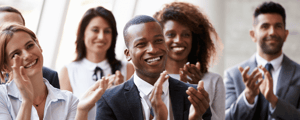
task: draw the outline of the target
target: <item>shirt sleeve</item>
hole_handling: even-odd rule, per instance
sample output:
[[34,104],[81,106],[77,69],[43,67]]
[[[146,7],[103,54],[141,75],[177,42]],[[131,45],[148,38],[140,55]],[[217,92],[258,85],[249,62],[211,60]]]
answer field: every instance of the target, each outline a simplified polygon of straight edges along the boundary
[[8,105],[8,100],[7,102],[8,96],[5,89],[3,89],[3,85],[1,85],[0,88],[0,118],[4,120],[12,120],[12,116],[10,114],[9,109],[7,103]]
[[254,107],[257,102],[258,96],[256,96],[253,104],[250,104],[247,100],[245,96],[245,92],[243,90],[242,96],[248,108],[250,109],[254,108]]

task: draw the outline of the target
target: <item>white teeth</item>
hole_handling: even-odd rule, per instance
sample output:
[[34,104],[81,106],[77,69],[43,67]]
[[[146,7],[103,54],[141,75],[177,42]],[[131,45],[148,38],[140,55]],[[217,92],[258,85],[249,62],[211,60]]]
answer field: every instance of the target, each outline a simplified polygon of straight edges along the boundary
[[157,58],[148,59],[147,62],[149,63],[160,60],[160,57],[155,57]]
[[184,47],[174,47],[173,50],[177,51],[181,51],[184,50]]
[[28,65],[24,67],[29,68],[34,65],[37,61],[36,59],[35,61],[34,61]]

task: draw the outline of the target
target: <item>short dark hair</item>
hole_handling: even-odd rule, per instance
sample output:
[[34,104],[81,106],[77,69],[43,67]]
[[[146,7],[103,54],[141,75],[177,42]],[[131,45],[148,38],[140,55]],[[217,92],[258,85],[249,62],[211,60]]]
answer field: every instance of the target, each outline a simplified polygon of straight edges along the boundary
[[265,2],[258,6],[255,10],[254,15],[253,15],[255,19],[261,14],[271,13],[275,13],[281,15],[285,26],[286,26],[286,16],[285,9],[278,3],[276,3],[271,1],[269,2]]
[[14,8],[10,6],[0,6],[0,12],[13,12],[19,14],[21,16],[23,23],[23,25],[25,25],[25,21],[21,13],[21,12]]
[[[167,21],[172,20],[173,20],[189,28],[189,29],[192,33],[192,43],[191,50],[188,56],[188,62],[192,64],[196,64],[199,61],[201,65],[201,72],[204,73],[208,72],[209,64],[210,62],[214,62],[216,58],[217,54],[217,49],[215,48],[219,47],[221,51],[222,49],[222,43],[216,31],[203,11],[202,11],[196,6],[192,4],[183,2],[172,2],[174,3],[166,4],[165,7],[161,10],[159,11],[154,14],[154,18],[158,20],[162,25],[162,28]],[[216,39],[215,44],[212,38],[213,37],[217,38]]]
[[86,57],[86,47],[84,41],[84,35],[86,28],[92,19],[98,16],[99,16],[105,19],[111,28],[112,30],[112,38],[111,45],[107,51],[106,56],[110,65],[112,72],[113,75],[117,69],[118,71],[121,67],[121,62],[115,58],[115,47],[118,33],[117,32],[116,22],[114,17],[111,11],[108,10],[101,6],[99,6],[97,7],[88,9],[83,16],[79,24],[79,26],[77,30],[77,35],[75,45],[76,43],[76,59],[73,61],[79,61]]
[[128,40],[127,35],[127,30],[130,26],[143,23],[152,22],[158,22],[156,23],[160,24],[157,20],[150,16],[144,15],[140,15],[136,16],[126,23],[126,24],[123,30],[123,34],[126,46],[128,49],[128,43],[127,38]]

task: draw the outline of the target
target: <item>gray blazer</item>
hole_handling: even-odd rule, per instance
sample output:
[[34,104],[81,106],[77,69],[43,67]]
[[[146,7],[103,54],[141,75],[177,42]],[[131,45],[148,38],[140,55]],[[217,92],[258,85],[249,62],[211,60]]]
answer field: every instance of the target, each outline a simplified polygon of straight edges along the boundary
[[[275,110],[271,116],[277,119],[282,120],[296,120],[300,119],[300,65],[291,60],[286,56],[284,55],[282,63],[282,67],[279,76],[276,90],[278,98],[277,106]],[[252,120],[265,119],[266,117],[261,114],[269,111],[263,110],[258,102],[252,110],[248,110],[245,102],[241,96],[241,94],[245,88],[242,78],[241,74],[238,69],[238,66],[244,67],[249,66],[250,68],[248,74],[252,74],[251,73],[257,65],[254,54],[250,59],[229,69],[225,71],[224,79],[226,92],[226,102],[225,106],[226,112],[225,111],[226,120]],[[263,96],[258,96],[261,97]]]
[[[97,117],[96,115],[96,120],[144,120],[142,106],[138,90],[133,81],[133,77],[122,84],[107,90],[106,91],[101,98],[96,104],[97,112],[96,110]],[[172,107],[174,118],[174,120],[188,120],[189,110],[191,104],[187,98],[188,96],[185,92],[189,86],[195,87],[195,85],[189,85],[177,80],[170,77],[169,80],[169,89]],[[205,120],[211,120],[211,112],[209,107],[206,113],[201,117]]]

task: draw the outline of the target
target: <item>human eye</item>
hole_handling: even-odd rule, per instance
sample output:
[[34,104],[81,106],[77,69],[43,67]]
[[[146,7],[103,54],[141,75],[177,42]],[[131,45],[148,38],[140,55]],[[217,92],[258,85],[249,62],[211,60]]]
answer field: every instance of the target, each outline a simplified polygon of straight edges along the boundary
[[154,42],[159,43],[161,43],[165,41],[162,39],[158,39]]
[[146,45],[146,43],[142,42],[135,44],[135,47],[139,47],[138,48],[142,47]]
[[269,26],[270,25],[264,24],[260,27],[263,29],[267,29]]
[[169,38],[172,38],[176,36],[174,33],[168,33],[165,35]]
[[12,54],[11,59],[12,59],[17,55],[21,56],[20,55],[20,53],[18,52],[16,52]]
[[92,31],[96,33],[98,33],[100,31],[96,28],[92,28]]
[[26,48],[27,49],[29,49],[33,47],[34,45],[35,44],[31,43],[27,45]]
[[183,33],[183,35],[181,36],[186,37],[190,37],[192,35],[189,33]]
[[283,29],[283,25],[281,24],[277,24],[276,27],[281,29],[282,27]]
[[108,29],[104,30],[104,33],[108,33],[106,34],[112,33],[112,30]]

